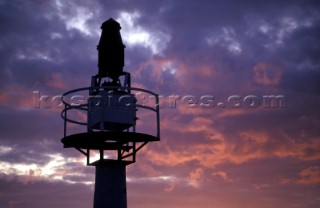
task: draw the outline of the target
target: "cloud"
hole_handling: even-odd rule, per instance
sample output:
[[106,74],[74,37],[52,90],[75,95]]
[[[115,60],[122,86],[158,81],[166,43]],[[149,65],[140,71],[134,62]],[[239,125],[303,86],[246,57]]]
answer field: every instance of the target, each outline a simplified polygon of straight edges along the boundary
[[319,185],[320,181],[319,180],[320,169],[319,166],[310,166],[310,167],[300,170],[295,177],[288,178],[290,177],[285,177],[280,179],[280,183],[283,184],[287,185],[288,184],[295,184],[305,186],[315,186]]
[[[1,201],[1,205],[5,207],[12,207],[16,208],[29,207],[39,208],[49,206],[55,206],[62,207],[66,205],[70,206],[85,207],[92,206],[93,201],[91,193],[92,192],[91,188],[85,185],[77,184],[72,185],[64,183],[57,183],[41,181],[34,181],[30,183],[21,184],[18,178],[13,178],[8,181],[1,174],[0,181],[1,187],[6,187],[5,191],[2,196]],[[79,195],[84,196],[79,199]],[[65,197],[65,200],[60,200]],[[61,187],[63,191],[61,191]]]
[[224,180],[224,181],[228,182],[232,182],[232,179],[230,179],[227,173],[223,171],[218,171],[216,172],[212,172],[211,175],[214,176],[218,176]]
[[[89,1],[50,1],[1,1],[0,6],[0,85],[1,89],[0,96],[0,159],[1,163],[0,192],[0,206],[7,207],[87,207],[92,205],[94,169],[84,166],[85,158],[75,149],[63,149],[60,140],[63,134],[63,121],[60,117],[60,108],[34,108],[34,91],[53,97],[69,90],[90,85],[90,76],[97,74],[97,46],[102,22],[111,17],[120,21],[122,28],[121,32],[126,46],[125,69],[131,73],[134,85],[159,93],[162,97],[161,114],[161,142],[147,144],[138,154],[137,163],[128,167],[128,199],[131,207],[161,207],[224,207],[233,208],[241,205],[249,207],[280,207],[287,206],[318,207],[319,203],[315,200],[319,191],[319,139],[319,43],[319,3],[315,1],[251,1],[240,4],[236,1],[215,1],[205,0],[200,3],[191,1]],[[256,106],[250,108],[242,99],[251,94],[259,99],[266,95],[283,95],[287,101],[284,108]],[[141,117],[137,130],[153,132],[154,117],[147,112],[139,111]],[[242,105],[238,108],[228,104],[228,97],[238,95]],[[213,103],[206,99],[201,96],[214,96]],[[213,106],[200,106],[205,102]],[[73,125],[72,131],[80,130]],[[85,115],[74,115],[85,119]]]
[[60,90],[65,90],[70,89],[68,83],[67,84],[64,80],[65,76],[64,76],[60,73],[52,73],[51,75],[50,73],[50,78],[48,78],[47,85],[48,87]]
[[299,175],[300,178],[295,182],[302,185],[315,185],[320,184],[320,167],[318,166],[314,166],[301,170],[298,175]]
[[272,63],[264,62],[265,63],[260,63],[254,66],[252,70],[254,75],[254,81],[259,84],[266,85],[278,85],[281,80],[282,71],[283,71],[282,67],[280,65]]
[[197,168],[196,170],[190,173],[191,186],[195,188],[199,188],[203,180],[203,169],[201,168]]
[[136,45],[144,47],[149,49],[153,55],[163,55],[163,52],[166,48],[170,40],[170,36],[167,32],[156,30],[149,31],[144,27],[137,24],[137,20],[141,17],[140,13],[136,11],[132,13],[130,13],[123,11],[122,13],[121,11],[117,20],[122,26],[124,29],[122,30],[123,36],[124,41],[130,46],[134,46]]
[[[189,164],[196,161],[200,164],[207,168],[213,168],[219,165],[227,163],[240,164],[247,163],[253,160],[256,160],[275,157],[280,158],[294,158],[307,161],[315,161],[320,159],[316,153],[319,146],[319,140],[315,138],[306,142],[300,141],[295,138],[281,132],[270,132],[260,131],[257,129],[227,132],[222,131],[214,127],[216,122],[213,122],[211,119],[198,117],[189,122],[184,121],[182,124],[179,118],[168,118],[168,122],[172,125],[173,121],[176,121],[173,129],[163,121],[162,129],[168,129],[173,136],[165,140],[170,141],[170,149],[166,143],[163,144],[162,151],[149,149],[145,153],[152,163],[170,166],[179,166]],[[166,155],[165,158],[160,155]],[[243,115],[235,115],[238,117]],[[231,117],[230,119],[235,119]]]

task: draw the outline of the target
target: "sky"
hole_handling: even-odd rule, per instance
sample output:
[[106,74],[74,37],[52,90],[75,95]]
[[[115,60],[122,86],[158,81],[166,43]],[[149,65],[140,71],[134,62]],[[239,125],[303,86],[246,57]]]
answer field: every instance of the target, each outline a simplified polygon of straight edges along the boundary
[[[272,208],[276,207],[305,208],[320,208],[320,1],[303,0],[272,0],[266,1],[208,0],[194,1],[188,0],[138,1],[120,0],[69,0],[0,0],[0,207],[11,208],[81,208],[92,207],[94,187],[94,167],[86,167],[84,155],[74,149],[64,148],[60,141],[63,136],[63,121],[60,116],[62,108],[54,98],[69,90],[89,86],[91,77],[98,72],[96,47],[99,41],[101,23],[112,17],[122,25],[121,33],[125,46],[125,71],[131,73],[132,85],[158,93],[161,97],[160,113],[161,121],[161,141],[147,144],[137,155],[137,162],[127,167],[127,188],[128,208],[157,208],[161,207],[180,208]],[[147,119],[138,121],[142,131],[148,129],[153,123]],[[49,96],[49,103],[39,102],[39,96]]]

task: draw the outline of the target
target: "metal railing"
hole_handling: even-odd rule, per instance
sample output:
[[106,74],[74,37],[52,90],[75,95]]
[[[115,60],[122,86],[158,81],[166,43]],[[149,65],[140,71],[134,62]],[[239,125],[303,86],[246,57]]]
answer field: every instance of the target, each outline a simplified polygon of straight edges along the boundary
[[[153,136],[160,138],[160,124],[159,101],[159,95],[151,91],[139,88],[132,87],[110,86],[102,86],[98,87],[88,87],[80,88],[68,91],[63,94],[61,100],[64,105],[64,108],[61,113],[61,116],[64,120],[64,137],[68,136],[67,135],[68,123],[70,123],[84,126],[88,126],[88,113],[87,116],[87,121],[83,121],[75,119],[68,117],[68,112],[72,110],[76,110],[88,112],[88,101],[87,103],[79,104],[72,103],[66,99],[68,96],[75,95],[78,93],[88,91],[87,95],[89,96],[89,93],[95,91],[107,90],[111,91],[113,90],[124,91],[129,92],[134,95],[135,94],[131,92],[137,91],[135,92],[142,93],[140,92],[145,93],[149,95],[150,96],[154,96],[155,100],[154,106],[151,106],[137,103],[135,106],[136,106],[138,110],[139,108],[149,110],[155,112],[156,121],[155,122],[156,133]],[[132,129],[133,129],[133,132],[136,132],[136,125],[134,125]]]

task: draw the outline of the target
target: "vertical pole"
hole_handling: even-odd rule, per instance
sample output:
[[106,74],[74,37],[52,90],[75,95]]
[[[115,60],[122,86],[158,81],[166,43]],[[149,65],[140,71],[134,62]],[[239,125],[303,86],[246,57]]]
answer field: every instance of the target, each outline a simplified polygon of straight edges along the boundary
[[90,149],[87,149],[87,165],[91,164],[90,163]]
[[156,95],[156,114],[157,130],[157,137],[160,138],[160,115],[159,110],[160,106],[158,105],[160,105],[159,101],[159,97],[160,96]]
[[100,154],[100,160],[103,160],[104,158],[104,153],[103,149],[101,149],[99,150]]
[[65,109],[64,113],[65,111],[64,124],[64,137],[66,137],[67,131],[67,107],[65,103],[65,106],[64,111]]
[[127,208],[127,204],[126,181],[126,163],[122,161],[99,161],[96,165],[95,191],[94,196],[94,208]]

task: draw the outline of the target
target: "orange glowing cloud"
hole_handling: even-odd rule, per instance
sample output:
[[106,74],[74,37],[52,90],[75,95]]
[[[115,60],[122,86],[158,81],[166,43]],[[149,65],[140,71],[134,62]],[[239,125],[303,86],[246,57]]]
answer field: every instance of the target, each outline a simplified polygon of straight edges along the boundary
[[27,91],[24,87],[18,84],[11,84],[6,86],[4,90],[0,94],[0,104],[7,107],[17,108],[26,110],[32,108],[33,106],[33,95],[31,91]]
[[193,160],[197,160],[197,156],[190,153],[188,150],[184,151],[173,151],[171,148],[167,147],[162,147],[161,149],[165,148],[163,152],[160,152],[152,150],[147,147],[146,147],[144,151],[141,151],[141,153],[145,154],[147,159],[149,160],[153,163],[155,164],[169,166],[175,166],[184,164]]
[[199,188],[204,179],[204,172],[202,168],[197,168],[196,170],[191,172],[189,177],[190,181],[190,185],[194,188]]
[[320,167],[318,166],[311,166],[300,171],[297,178],[281,178],[280,181],[281,184],[296,184],[306,186],[312,186],[319,185],[320,183]]
[[270,62],[261,62],[253,67],[252,69],[254,81],[259,84],[266,85],[276,85],[280,82],[283,71],[283,67],[281,65]]
[[64,76],[66,76],[60,73],[53,73],[48,77],[47,86],[50,87],[51,87],[55,89],[61,90],[65,90],[70,88],[69,85],[64,81],[67,80]]
[[298,175],[299,175],[300,179],[299,178],[296,182],[297,184],[306,185],[319,185],[320,183],[320,167],[318,166],[314,166],[301,170]]
[[[241,164],[256,160],[273,157],[282,158],[290,157],[308,161],[320,160],[320,154],[310,154],[311,149],[315,151],[320,149],[320,140],[309,141],[304,143],[298,143],[292,138],[286,137],[282,133],[276,137],[282,137],[277,139],[272,132],[254,131],[255,130],[239,132],[234,136],[238,139],[229,139],[227,135],[220,131],[214,128],[211,121],[200,117],[182,125],[176,124],[169,118],[163,124],[168,128],[170,128],[170,124],[175,127],[172,131],[176,133],[175,137],[180,135],[183,138],[188,138],[189,143],[185,143],[177,149],[170,148],[163,140],[160,145],[161,151],[146,148],[144,152],[149,160],[155,164],[169,166],[183,165],[190,162],[195,161],[199,162],[204,167],[209,168],[213,168],[218,165],[228,163],[237,164]],[[193,138],[196,133],[201,133],[202,137],[200,141],[198,138]],[[166,140],[174,140],[174,138],[166,138]]]
[[229,177],[226,172],[222,171],[219,171],[211,173],[212,176],[217,176],[221,177],[224,181],[229,182],[233,181],[229,178]]
[[300,159],[308,161],[316,160],[320,160],[320,153],[319,155],[320,147],[320,141],[319,139],[315,139],[311,141],[307,141],[304,143],[300,143],[296,142],[293,138],[291,138],[285,134],[283,140],[284,140],[282,144],[277,146],[277,148],[273,152],[274,155],[280,158],[289,157],[297,158]]
[[0,103],[3,104],[5,103],[8,98],[8,94],[4,92],[0,92]]
[[230,108],[232,109],[225,110],[218,112],[217,118],[222,119],[222,118],[231,117],[235,116],[246,115],[250,113],[253,113],[253,111],[248,111],[247,109],[243,108]]

